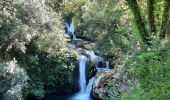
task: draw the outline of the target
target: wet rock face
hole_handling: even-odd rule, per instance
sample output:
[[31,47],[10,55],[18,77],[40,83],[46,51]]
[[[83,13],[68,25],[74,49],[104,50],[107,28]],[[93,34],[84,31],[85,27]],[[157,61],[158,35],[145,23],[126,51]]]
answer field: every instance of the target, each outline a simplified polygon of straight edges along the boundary
[[[100,68],[106,68],[106,60],[102,59],[103,60],[99,60],[98,64],[97,62],[97,67]],[[110,66],[110,65],[109,64],[109,66]]]
[[88,78],[85,80],[89,80],[91,77],[95,76],[96,72],[97,74],[96,66],[96,62],[91,61],[87,62],[87,64],[88,68],[87,66],[86,78]]
[[69,35],[72,40],[73,38],[73,34],[70,32],[68,32],[68,36]]
[[[120,56],[117,54],[104,53],[99,51],[100,50],[95,49],[94,51],[96,55],[98,55],[102,57],[104,57],[102,58],[108,61],[109,61],[109,67],[110,69],[114,69],[115,66],[119,61]],[[104,63],[104,65],[105,65],[105,64]]]

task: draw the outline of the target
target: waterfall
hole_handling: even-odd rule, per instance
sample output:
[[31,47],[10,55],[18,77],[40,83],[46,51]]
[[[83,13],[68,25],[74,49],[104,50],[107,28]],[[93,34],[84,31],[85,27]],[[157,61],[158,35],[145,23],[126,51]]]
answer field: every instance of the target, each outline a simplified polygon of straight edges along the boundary
[[75,34],[75,28],[73,23],[72,21],[70,25],[67,23],[65,23],[67,29],[67,33],[73,36],[73,40],[81,40],[77,38]]
[[76,40],[77,39],[75,34],[75,30],[73,22],[71,22],[69,30],[72,34],[73,36],[73,40]]
[[105,70],[106,71],[110,69],[109,66],[109,61],[105,61],[105,66],[104,66],[101,68],[96,65],[97,72],[98,71]]
[[106,61],[106,68],[108,71],[109,67],[109,61]]
[[100,57],[95,55],[94,52],[95,51],[89,50],[91,51],[87,51],[87,53],[90,57],[91,62],[92,61],[94,61],[98,62],[100,58]]
[[90,95],[92,88],[94,77],[92,77],[89,81],[88,85],[86,87],[86,74],[85,76],[86,69],[86,65],[87,57],[83,55],[79,55],[79,82],[80,90],[75,96],[70,99],[73,100],[91,100],[90,97]]
[[87,58],[85,56],[81,55],[79,59],[79,83],[80,89],[80,93],[85,93],[86,85],[86,74],[85,76],[86,64]]
[[94,79],[94,77],[92,77],[89,81],[89,82],[86,88],[86,93],[89,97],[91,92]]
[[[100,60],[101,61],[103,62],[103,58],[99,56],[95,55],[94,51],[90,50],[86,52],[89,56],[91,61],[95,61],[97,64]],[[97,65],[96,63],[96,67],[97,71],[102,70],[109,70],[109,61],[105,61],[105,66],[102,67],[102,68],[98,66]]]
[[[102,57],[95,55],[94,51],[92,50],[85,51],[87,52],[85,53],[89,56],[87,57],[81,54],[81,50],[82,49],[78,48],[78,53],[79,57],[78,55],[79,69],[79,89],[80,89],[78,93],[77,93],[72,97],[69,99],[74,100],[91,100],[90,94],[92,89],[94,78],[93,76],[91,79],[90,79],[88,84],[87,85],[86,87],[86,66],[87,60],[90,60],[96,62],[96,64],[100,61],[102,61],[103,64],[103,60],[104,61]],[[73,22],[70,23],[72,24],[65,23],[67,30],[67,32],[68,34],[73,36],[73,40],[81,40],[75,37],[77,36],[73,33],[75,33],[75,28]],[[97,65],[96,67],[97,71],[100,70],[109,70],[109,63],[107,60],[105,63],[105,66],[101,67],[103,68],[99,68]]]

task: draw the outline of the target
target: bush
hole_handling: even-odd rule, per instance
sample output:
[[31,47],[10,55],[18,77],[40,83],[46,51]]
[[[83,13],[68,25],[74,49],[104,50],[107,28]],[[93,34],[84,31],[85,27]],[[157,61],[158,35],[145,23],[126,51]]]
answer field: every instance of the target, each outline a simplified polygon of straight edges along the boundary
[[146,52],[142,51],[138,52],[134,59],[134,61],[135,63],[131,65],[128,69],[128,72],[132,77],[137,79],[138,78],[140,82],[140,86],[139,87],[135,87],[131,95],[125,95],[124,94],[123,99],[133,100],[131,99],[140,100],[152,100],[150,99],[159,100],[168,100],[166,99],[170,98],[170,73],[169,75],[170,67],[170,51],[169,53],[170,48],[170,44],[167,44],[165,47],[159,50],[151,50]]
[[18,65],[16,60],[14,58],[14,60],[7,62],[5,62],[1,60],[0,63],[0,93],[3,94],[3,99],[6,100],[13,100],[11,99],[22,100],[24,98],[23,94],[23,90],[26,86],[27,88],[27,82],[29,79],[28,74],[27,76],[26,70]]
[[37,56],[32,56],[32,59],[28,69],[27,70],[31,80],[29,83],[29,92],[30,94],[34,94],[36,96],[43,97],[43,95],[47,92],[51,90],[58,91],[69,91],[73,89],[74,82],[74,72],[75,66],[77,62],[76,55],[73,50],[69,50],[65,49],[66,50],[62,50],[59,52],[51,54],[46,55],[48,56],[43,56],[43,53]]

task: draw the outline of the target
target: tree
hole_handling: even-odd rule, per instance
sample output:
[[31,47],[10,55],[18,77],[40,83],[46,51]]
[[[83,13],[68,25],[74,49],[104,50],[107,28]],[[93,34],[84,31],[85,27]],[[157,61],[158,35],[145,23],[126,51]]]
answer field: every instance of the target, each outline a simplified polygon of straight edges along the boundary
[[149,15],[148,18],[149,22],[149,26],[150,32],[151,32],[155,33],[156,29],[155,26],[155,22],[154,9],[154,2],[155,4],[154,0],[148,0],[148,8],[149,12],[148,10]]
[[133,13],[134,15],[135,22],[137,26],[138,31],[139,30],[141,38],[142,38],[143,43],[147,45],[149,48],[151,45],[151,39],[150,35],[147,31],[146,26],[141,16],[139,5],[137,4],[137,0],[126,0],[129,7]]
[[165,0],[164,6],[165,4],[164,9],[163,16],[161,29],[160,30],[160,39],[165,39],[167,33],[167,29],[169,25],[168,26],[169,21],[169,17],[170,7],[170,0]]

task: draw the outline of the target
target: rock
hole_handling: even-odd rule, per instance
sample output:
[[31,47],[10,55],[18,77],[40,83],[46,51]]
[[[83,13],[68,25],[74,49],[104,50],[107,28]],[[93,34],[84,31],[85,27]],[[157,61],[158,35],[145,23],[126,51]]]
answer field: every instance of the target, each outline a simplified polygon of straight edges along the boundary
[[105,66],[102,60],[99,61],[97,66],[100,68],[103,68],[101,67]]
[[83,47],[89,43],[88,41],[80,40],[76,42],[73,43],[75,43],[77,48],[85,48]]
[[95,44],[93,43],[89,43],[91,44],[86,44],[85,43],[84,48],[88,50],[93,50]]
[[97,74],[95,76],[94,83],[93,84],[92,95],[97,98],[104,99],[105,89],[105,84],[106,82],[111,76],[114,72],[115,71],[112,70],[108,71],[101,71],[97,72]]
[[107,97],[110,97],[108,96],[112,95],[112,97],[116,98],[115,100],[119,99],[122,92],[127,91],[128,91],[127,79],[122,78],[120,77],[121,73],[122,69],[121,71],[122,67],[121,66],[117,66],[119,67],[111,70],[105,71],[98,71],[96,75],[95,76],[94,82],[93,85],[92,94],[95,98],[104,99]]
[[76,45],[72,43],[68,43],[68,47],[73,49],[77,46]]
[[85,42],[84,41],[80,41],[76,43],[76,47],[80,48],[81,47],[82,48],[85,44]]
[[88,80],[95,75],[97,71],[96,68],[96,62],[92,61],[89,61],[87,64],[87,71],[86,75],[87,79]]
[[78,55],[83,55],[87,57],[89,56],[87,55],[85,50],[81,48],[78,48]]
[[119,60],[120,56],[117,54],[106,53],[104,52],[105,53],[98,51],[100,50],[95,49],[94,51],[96,55],[103,57],[103,59],[109,61],[109,68],[113,69],[114,68],[116,64],[120,62],[120,58]]

